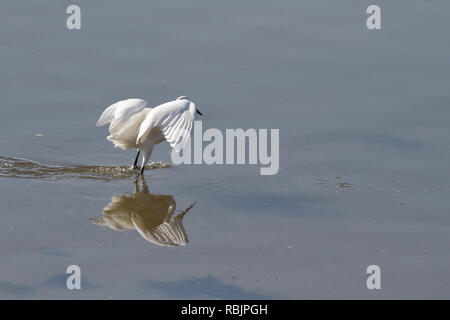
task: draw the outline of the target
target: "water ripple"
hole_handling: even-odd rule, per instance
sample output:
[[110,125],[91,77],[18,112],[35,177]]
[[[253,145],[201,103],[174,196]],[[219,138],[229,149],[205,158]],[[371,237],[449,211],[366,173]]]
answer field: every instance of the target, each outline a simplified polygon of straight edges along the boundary
[[318,179],[316,180],[316,184],[322,187],[327,188],[331,187],[346,188],[354,188],[354,186],[351,182],[344,181],[342,177],[337,176],[333,178],[324,178]]
[[[133,170],[128,166],[55,166],[47,165],[25,159],[21,159],[9,157],[4,157],[0,156],[0,177],[26,178],[50,180],[57,180],[75,178],[102,180],[126,179],[134,176],[138,173],[137,169]],[[170,168],[170,165],[163,162],[153,162],[146,165],[146,170]]]

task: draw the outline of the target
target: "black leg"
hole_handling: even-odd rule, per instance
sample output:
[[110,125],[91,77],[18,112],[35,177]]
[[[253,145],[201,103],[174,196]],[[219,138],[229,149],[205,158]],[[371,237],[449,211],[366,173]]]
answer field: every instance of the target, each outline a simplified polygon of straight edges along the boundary
[[140,173],[141,177],[143,174],[145,169],[145,165],[141,167]]
[[138,160],[140,154],[140,150],[138,150],[135,160],[133,166],[133,168],[136,168]]

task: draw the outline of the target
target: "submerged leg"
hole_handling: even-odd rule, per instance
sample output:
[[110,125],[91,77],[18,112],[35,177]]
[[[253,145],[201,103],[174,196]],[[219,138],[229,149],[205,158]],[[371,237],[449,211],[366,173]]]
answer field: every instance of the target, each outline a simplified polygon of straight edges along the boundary
[[140,150],[138,150],[137,153],[134,163],[132,167],[132,169],[135,169],[137,165],[138,159],[140,154]]

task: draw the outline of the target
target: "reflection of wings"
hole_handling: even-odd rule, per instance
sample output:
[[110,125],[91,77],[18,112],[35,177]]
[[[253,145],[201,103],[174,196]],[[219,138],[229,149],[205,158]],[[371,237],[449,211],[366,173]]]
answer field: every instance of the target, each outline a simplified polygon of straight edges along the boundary
[[151,230],[147,229],[145,225],[138,215],[132,213],[132,221],[136,229],[143,238],[152,243],[162,246],[184,246],[188,243],[188,239],[186,233],[182,224],[182,219],[184,214],[177,215],[174,219],[170,219],[166,221],[161,224],[157,225]]
[[134,199],[126,196],[113,196],[110,203],[107,204],[103,210],[104,215],[102,219],[90,219],[91,222],[98,225],[103,225],[108,227],[114,230],[120,231],[133,229],[133,223],[132,223],[128,208],[133,205]]
[[183,212],[174,217],[173,216],[176,206],[174,198],[170,195],[160,195],[150,194],[144,180],[142,180],[142,188],[141,192],[136,182],[135,191],[131,196],[113,196],[111,201],[103,210],[103,219],[89,219],[93,223],[99,225],[107,226],[114,230],[129,230],[135,228],[143,238],[152,243],[162,246],[183,246],[188,243],[188,239],[182,223],[183,217],[194,205],[192,205]]

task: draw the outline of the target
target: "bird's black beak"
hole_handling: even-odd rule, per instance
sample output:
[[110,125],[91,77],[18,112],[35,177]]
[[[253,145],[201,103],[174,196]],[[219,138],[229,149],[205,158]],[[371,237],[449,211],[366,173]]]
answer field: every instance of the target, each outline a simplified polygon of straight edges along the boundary
[[197,108],[196,111],[200,116],[204,116],[203,115]]

